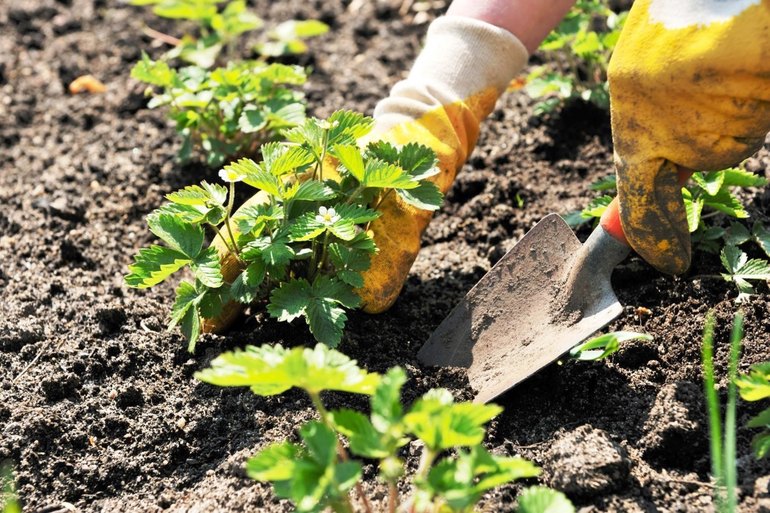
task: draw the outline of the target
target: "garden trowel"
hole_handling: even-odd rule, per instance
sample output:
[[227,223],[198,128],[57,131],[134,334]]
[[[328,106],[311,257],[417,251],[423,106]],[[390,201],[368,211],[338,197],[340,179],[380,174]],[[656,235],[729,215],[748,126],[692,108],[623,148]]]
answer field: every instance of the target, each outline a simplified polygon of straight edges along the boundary
[[558,214],[550,214],[538,223],[483,277],[443,321],[420,351],[418,357],[425,365],[467,367],[470,384],[477,392],[475,402],[488,402],[555,360],[596,331],[602,328],[621,313],[622,308],[611,287],[610,277],[613,270],[630,252],[620,227],[616,198],[584,245]]

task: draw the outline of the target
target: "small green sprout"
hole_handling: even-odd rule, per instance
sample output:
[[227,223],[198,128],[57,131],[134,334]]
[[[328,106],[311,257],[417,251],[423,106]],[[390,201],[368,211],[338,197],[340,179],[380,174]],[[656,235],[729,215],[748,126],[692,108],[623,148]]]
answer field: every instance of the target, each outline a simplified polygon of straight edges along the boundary
[[7,460],[0,465],[0,483],[2,483],[2,493],[0,496],[0,506],[2,506],[2,513],[22,513],[22,508],[17,496],[15,488],[12,464]]
[[[764,362],[758,364],[752,365],[748,374],[738,376],[735,382],[743,399],[747,401],[758,401],[764,399],[770,398],[770,362]],[[759,428],[763,430],[755,435],[752,441],[752,448],[756,458],[759,459],[766,457],[770,452],[770,408],[764,410],[749,420],[747,426],[751,428]]]
[[[227,302],[250,303],[267,299],[267,312],[274,318],[288,322],[303,317],[315,339],[334,347],[340,342],[347,317],[344,310],[358,307],[361,301],[355,290],[363,285],[362,272],[368,270],[376,245],[368,226],[381,215],[378,208],[391,193],[418,209],[437,210],[444,196],[430,178],[439,172],[434,152],[425,146],[409,144],[399,148],[384,142],[373,142],[361,149],[356,142],[371,130],[373,119],[348,111],[338,111],[326,120],[311,118],[284,133],[288,141],[263,144],[261,163],[245,158],[224,166],[219,175],[227,186],[204,182],[167,195],[168,203],[147,216],[151,231],[166,244],[139,250],[125,282],[135,288],[149,288],[162,282],[184,267],[190,267],[195,281],[180,283],[171,317],[171,327],[179,324],[193,351],[204,320],[217,317]],[[204,248],[204,231],[206,227],[238,262],[240,271],[231,283],[225,283],[217,251],[212,247]],[[263,192],[261,202],[250,202],[234,213],[235,183],[242,183]],[[336,170],[328,168],[331,158],[338,163]],[[337,177],[325,176],[333,171]]]
[[[244,34],[264,27],[264,21],[247,8],[246,0],[233,0],[226,2],[219,0],[131,0],[131,5],[146,6],[153,6],[153,13],[159,17],[192,21],[198,25],[198,35],[186,34],[179,39],[160,33],[163,40],[174,45],[173,49],[166,53],[164,61],[177,58],[203,69],[209,69],[221,61],[220,56],[224,51],[230,60],[234,59],[235,49],[238,38]],[[328,31],[328,26],[317,20],[289,20],[262,34],[261,41],[254,49],[264,57],[278,57],[283,55],[305,53],[307,49],[304,39],[323,34]]]
[[618,331],[605,334],[592,338],[572,348],[569,353],[571,357],[577,360],[597,361],[604,359],[618,351],[621,343],[627,342],[633,340],[640,340],[651,341],[653,338],[649,335],[640,333],[624,331]]
[[132,77],[148,84],[147,94],[152,97],[147,105],[151,108],[166,107],[169,118],[175,121],[177,131],[184,137],[178,158],[183,161],[189,160],[195,151],[206,154],[207,164],[214,168],[237,156],[255,156],[261,145],[278,138],[283,131],[303,123],[305,118],[305,107],[303,94],[290,88],[302,85],[306,80],[306,73],[301,67],[278,64],[267,64],[257,61],[247,61],[208,71],[193,66],[174,71],[165,61],[154,61],[145,54],[130,72]]
[[[415,439],[423,445],[422,461],[411,481],[410,511],[471,513],[484,492],[510,481],[537,476],[541,470],[522,458],[491,455],[481,444],[485,435],[484,425],[502,411],[498,406],[455,402],[448,390],[436,389],[427,392],[408,409],[401,404],[401,390],[406,382],[405,370],[396,367],[381,375],[365,371],[344,355],[319,343],[314,349],[273,346],[251,347],[222,355],[212,361],[211,367],[195,374],[198,380],[221,386],[249,386],[255,394],[266,396],[279,394],[293,387],[301,388],[308,394],[319,415],[319,420],[310,422],[299,428],[300,443],[282,442],[270,445],[248,460],[245,470],[252,479],[271,482],[278,497],[290,500],[298,511],[319,511],[325,508],[347,513],[354,511],[349,492],[355,487],[364,512],[374,511],[360,484],[362,465],[348,454],[379,461],[379,478],[388,485],[388,511],[396,511],[401,504],[397,483],[407,474],[398,450]],[[539,487],[523,495],[519,511],[530,513],[574,513],[574,508],[563,495]],[[321,397],[322,391],[346,391],[370,396],[370,416],[351,409],[327,410]],[[347,451],[339,436],[347,441]]]
[[[539,48],[546,58],[545,64],[537,67],[529,74],[526,80],[525,90],[532,98],[543,99],[534,108],[535,115],[541,115],[551,112],[568,99],[577,97],[590,102],[604,109],[609,109],[609,95],[607,81],[607,69],[610,57],[619,37],[627,12],[617,13],[610,9],[606,0],[579,0],[556,29],[549,34]],[[562,71],[566,64],[568,71]]]
[[744,317],[740,310],[734,317],[728,362],[728,378],[727,401],[724,416],[724,430],[720,416],[720,402],[718,397],[714,373],[713,344],[715,321],[713,312],[708,313],[704,329],[702,345],[702,360],[704,379],[704,386],[709,422],[711,465],[712,475],[716,482],[714,494],[716,509],[719,513],[732,513],[736,511],[737,505],[736,487],[737,482],[736,441],[736,381],[738,362],[740,356]]

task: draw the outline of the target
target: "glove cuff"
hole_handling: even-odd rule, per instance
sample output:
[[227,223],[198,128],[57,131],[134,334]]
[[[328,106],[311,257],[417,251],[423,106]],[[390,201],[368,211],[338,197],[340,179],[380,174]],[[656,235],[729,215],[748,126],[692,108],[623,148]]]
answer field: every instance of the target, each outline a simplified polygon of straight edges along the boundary
[[394,86],[389,97],[381,101],[375,109],[376,131],[381,132],[400,123],[416,120],[434,108],[463,101],[481,92],[494,89],[499,96],[527,63],[529,53],[519,39],[506,30],[483,21],[461,16],[444,16],[434,21],[429,28],[424,47],[411,70],[408,77]]

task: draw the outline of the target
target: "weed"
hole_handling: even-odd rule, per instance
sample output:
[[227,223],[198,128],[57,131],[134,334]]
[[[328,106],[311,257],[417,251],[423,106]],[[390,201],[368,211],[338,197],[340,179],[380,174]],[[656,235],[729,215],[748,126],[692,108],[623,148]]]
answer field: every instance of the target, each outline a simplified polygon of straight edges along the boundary
[[[196,280],[180,283],[171,315],[170,328],[179,324],[193,351],[201,328],[201,318],[215,318],[230,300],[246,304],[269,298],[267,310],[272,317],[289,322],[302,316],[316,340],[332,346],[339,344],[346,319],[345,308],[357,308],[361,300],[354,290],[363,286],[362,272],[368,269],[376,246],[368,225],[380,216],[379,205],[392,193],[418,209],[436,210],[444,198],[436,185],[426,179],[440,172],[434,152],[425,146],[410,144],[397,148],[385,142],[373,142],[361,149],[356,141],[371,130],[373,119],[348,111],[337,111],[326,120],[312,118],[284,133],[289,142],[264,144],[260,164],[245,158],[224,167],[219,174],[227,186],[203,182],[166,196],[169,201],[146,218],[151,231],[165,243],[140,250],[125,280],[130,287],[142,288],[152,287],[187,265]],[[238,262],[241,272],[230,285],[224,282],[216,249],[204,247],[204,227],[209,227]],[[235,182],[242,182],[263,192],[261,202],[246,205],[233,214]],[[323,177],[331,158],[338,162],[339,180]]]
[[741,312],[736,313],[731,334],[728,367],[728,380],[727,400],[724,417],[724,430],[720,416],[720,402],[717,394],[713,360],[713,341],[715,321],[713,313],[708,313],[704,330],[702,346],[702,359],[704,378],[704,386],[709,422],[710,447],[712,474],[716,482],[715,495],[716,510],[721,513],[731,513],[736,511],[737,503],[736,489],[737,483],[736,440],[736,379],[738,362],[740,354],[744,318]]
[[[371,512],[373,507],[360,486],[362,463],[350,459],[348,453],[378,462],[379,477],[389,488],[388,511],[394,512],[401,506],[413,512],[470,512],[485,492],[508,481],[537,476],[540,470],[525,459],[492,455],[482,445],[486,423],[501,412],[501,407],[489,404],[456,403],[447,389],[430,390],[407,409],[401,404],[401,388],[406,382],[406,375],[402,368],[392,368],[384,375],[367,372],[346,356],[319,343],[314,349],[304,348],[285,349],[281,346],[248,346],[244,349],[222,354],[211,363],[211,367],[195,374],[197,379],[220,386],[249,386],[255,394],[266,396],[279,394],[293,387],[300,388],[308,394],[319,415],[320,421],[312,421],[299,428],[300,443],[283,442],[270,445],[248,460],[246,468],[249,476],[256,480],[272,482],[277,497],[291,500],[298,511],[318,511],[327,507],[339,512],[353,512],[350,491],[355,487],[364,511]],[[574,512],[574,508],[561,493],[537,487],[523,495],[519,512]],[[412,491],[409,504],[400,505],[397,485],[407,474],[398,451],[413,440],[419,440],[423,449],[419,467],[410,478]],[[370,396],[371,415],[367,416],[353,409],[327,410],[320,395],[323,391],[342,391]],[[339,438],[347,441],[347,451]]]
[[21,513],[22,509],[16,494],[13,472],[11,463],[7,461],[0,465],[0,483],[2,483],[2,493],[0,496],[0,505],[2,508],[2,513]]

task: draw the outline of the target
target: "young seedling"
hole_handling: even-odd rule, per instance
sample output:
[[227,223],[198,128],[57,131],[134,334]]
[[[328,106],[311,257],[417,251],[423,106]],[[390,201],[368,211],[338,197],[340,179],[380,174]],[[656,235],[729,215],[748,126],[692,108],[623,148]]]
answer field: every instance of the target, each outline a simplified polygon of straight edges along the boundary
[[719,513],[732,513],[736,511],[737,504],[736,486],[737,482],[736,441],[736,377],[743,333],[743,314],[739,311],[734,318],[731,336],[728,364],[728,377],[727,402],[724,417],[724,431],[720,417],[720,403],[717,392],[714,374],[713,351],[713,341],[715,321],[712,311],[707,315],[702,344],[702,359],[704,378],[704,386],[709,422],[710,447],[712,474],[717,485],[714,493],[716,508]]
[[[228,187],[204,182],[166,196],[170,202],[148,216],[149,229],[167,245],[141,249],[125,280],[130,287],[147,288],[162,282],[179,269],[189,267],[196,280],[180,284],[171,317],[171,328],[179,323],[193,350],[204,318],[216,318],[229,300],[245,304],[270,298],[266,309],[272,317],[289,322],[302,316],[316,340],[335,347],[340,341],[346,318],[345,309],[359,307],[360,300],[355,290],[363,285],[362,272],[368,269],[377,245],[368,226],[380,216],[379,206],[390,194],[419,209],[436,210],[444,199],[437,186],[427,179],[439,172],[434,151],[413,143],[399,148],[384,142],[373,142],[361,149],[356,142],[371,130],[373,119],[348,111],[337,111],[325,121],[313,118],[284,133],[288,142],[263,144],[261,162],[243,159],[225,166],[219,174]],[[211,229],[221,248],[236,259],[240,272],[231,284],[225,283],[216,250],[203,245],[205,227]],[[233,214],[235,182],[242,182],[262,192]]]
[[11,463],[7,461],[0,464],[0,483],[2,483],[2,495],[0,495],[0,504],[3,513],[22,513],[21,505],[16,494],[13,472]]
[[[606,0],[579,0],[557,28],[544,40],[539,49],[545,55],[546,63],[534,69],[526,79],[525,90],[532,98],[544,99],[533,108],[537,116],[553,111],[566,100],[577,97],[590,102],[606,110],[609,106],[609,95],[607,81],[607,68],[610,57],[619,37],[627,12],[616,13],[610,9]],[[569,68],[566,72],[561,71],[565,65]]]
[[[747,401],[758,401],[763,399],[770,398],[770,362],[765,362],[752,365],[748,374],[741,375],[736,380],[736,384],[743,399]],[[757,459],[765,458],[770,452],[770,407],[752,418],[747,425],[748,427],[762,429],[762,431],[755,435],[752,441],[752,449]]]
[[[721,262],[726,272],[717,276],[706,275],[702,277],[715,277],[734,282],[739,293],[736,301],[742,302],[754,293],[754,286],[749,282],[759,280],[770,280],[770,261],[759,258],[750,259],[738,246],[753,240],[770,258],[770,233],[761,222],[755,222],[750,232],[744,223],[731,222],[728,229],[709,221],[719,215],[737,219],[747,219],[749,215],[737,195],[732,191],[736,188],[767,186],[767,179],[739,168],[731,168],[722,171],[693,173],[691,182],[681,189],[692,241],[698,248],[708,252],[719,253]],[[604,194],[593,200],[583,211],[566,214],[565,219],[573,228],[592,219],[597,222],[613,198],[613,194]],[[608,176],[590,185],[592,190],[613,193],[616,187],[615,176]]]
[[[173,49],[165,54],[164,61],[178,58],[205,70],[217,64],[223,51],[231,61],[235,58],[235,47],[239,37],[248,32],[263,28],[265,22],[248,9],[245,0],[234,0],[227,2],[219,0],[131,0],[132,5],[153,6],[153,13],[160,17],[189,21],[198,24],[198,33],[194,35],[188,34],[178,38],[149,29],[151,35],[173,45]],[[263,57],[275,57],[290,54],[304,53],[308,49],[303,40],[328,32],[328,26],[319,21],[313,20],[300,21],[289,20],[264,33],[262,40],[254,49]]]
[[618,331],[605,334],[592,338],[576,346],[570,350],[570,356],[576,360],[595,361],[601,360],[606,358],[618,351],[621,343],[627,342],[633,340],[639,340],[652,341],[652,336],[640,333],[624,331]]
[[166,107],[169,118],[175,121],[177,130],[183,138],[178,158],[185,162],[196,152],[204,154],[208,165],[216,167],[238,156],[255,156],[262,144],[277,139],[283,131],[301,124],[305,118],[305,106],[303,94],[290,88],[299,86],[306,81],[306,72],[300,67],[251,61],[234,64],[208,71],[193,66],[174,71],[165,61],[154,61],[144,54],[142,60],[130,71],[133,78],[149,84],[146,94],[151,97],[148,106],[152,108]]
[[[220,386],[249,386],[256,395],[273,396],[294,387],[305,390],[318,413],[320,421],[312,421],[299,428],[300,444],[285,442],[270,445],[247,461],[247,474],[255,480],[272,482],[277,497],[290,499],[298,511],[319,511],[327,507],[337,512],[353,512],[353,505],[349,492],[355,487],[364,512],[373,512],[372,505],[360,486],[362,463],[350,459],[348,453],[379,462],[379,478],[389,487],[388,511],[394,512],[402,508],[415,512],[471,512],[484,492],[509,481],[539,475],[539,469],[526,460],[492,455],[481,446],[485,433],[484,425],[502,411],[498,406],[456,402],[447,390],[434,388],[407,409],[401,403],[401,389],[407,379],[402,368],[392,368],[384,375],[366,372],[343,354],[320,344],[313,349],[303,348],[285,349],[281,346],[249,347],[221,355],[212,362],[211,367],[195,374],[197,379]],[[422,458],[416,473],[411,478],[412,490],[409,501],[403,505],[397,489],[398,481],[406,478],[404,463],[399,456],[399,449],[417,439],[423,446]],[[524,497],[523,512],[573,513],[572,505],[561,494],[537,490]],[[323,391],[341,391],[370,395],[370,416],[350,409],[328,411],[320,397]],[[347,442],[347,451],[339,436]]]

